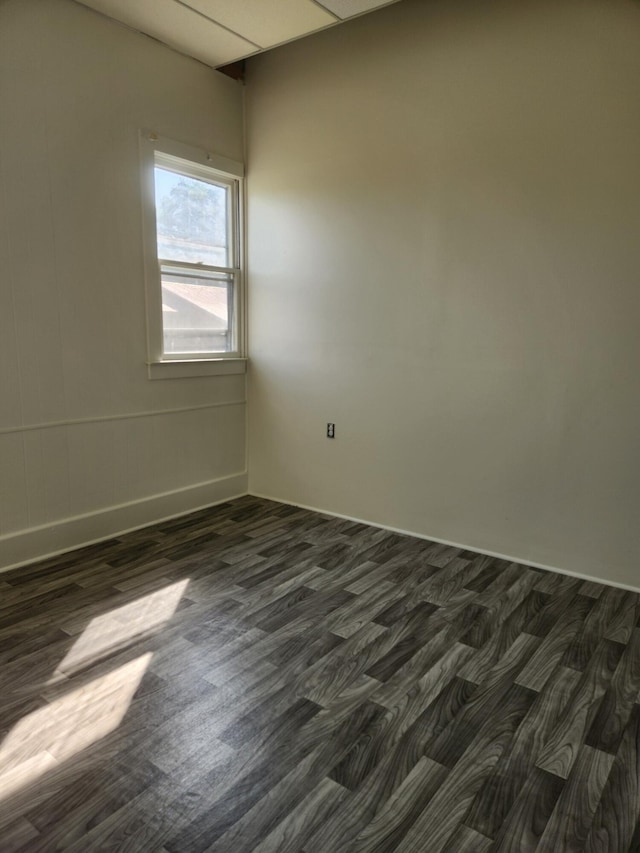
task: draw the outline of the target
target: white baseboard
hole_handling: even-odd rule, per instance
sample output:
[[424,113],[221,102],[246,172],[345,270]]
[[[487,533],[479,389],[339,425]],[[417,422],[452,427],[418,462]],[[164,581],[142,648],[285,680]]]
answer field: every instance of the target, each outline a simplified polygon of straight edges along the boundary
[[424,540],[446,545],[532,567],[580,579],[626,590],[636,593],[640,593],[640,587],[635,586],[606,579],[536,562],[516,556],[480,549],[471,545],[447,540],[434,536],[427,535],[335,512],[325,509],[280,499],[275,497],[250,490],[249,495],[278,503],[297,507],[329,516],[359,523]]
[[104,540],[121,534],[220,503],[247,494],[247,473],[245,472],[118,505],[10,534],[0,537],[0,572],[14,568]]
[[477,548],[466,543],[456,542],[331,511],[326,509],[284,500],[268,495],[248,490],[248,478],[245,472],[104,509],[0,537],[0,573],[12,569],[135,530],[249,494],[278,503],[295,506],[325,515],[364,524],[381,529],[470,551],[593,582],[640,593],[639,587],[536,562],[516,556]]

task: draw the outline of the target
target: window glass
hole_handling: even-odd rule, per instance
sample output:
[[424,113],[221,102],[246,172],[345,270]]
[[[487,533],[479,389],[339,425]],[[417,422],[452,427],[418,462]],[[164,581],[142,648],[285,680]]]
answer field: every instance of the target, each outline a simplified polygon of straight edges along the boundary
[[230,266],[229,211],[228,187],[182,174],[157,166],[154,171],[155,187],[158,255],[162,259],[225,267]]
[[174,270],[163,265],[161,271],[164,351],[169,354],[207,352],[225,352],[231,349],[230,332],[232,316],[232,276],[221,273],[187,273],[183,270]]
[[[202,149],[160,137],[153,131],[141,131],[142,201],[146,286],[148,363],[150,378],[160,378],[163,372],[154,369],[166,363],[174,365],[163,377],[233,373],[231,361],[243,359],[244,347],[242,260],[242,194],[244,167],[241,163]],[[202,365],[190,372],[189,362],[211,362],[211,370],[203,372]],[[229,369],[219,370],[224,359],[229,359]]]

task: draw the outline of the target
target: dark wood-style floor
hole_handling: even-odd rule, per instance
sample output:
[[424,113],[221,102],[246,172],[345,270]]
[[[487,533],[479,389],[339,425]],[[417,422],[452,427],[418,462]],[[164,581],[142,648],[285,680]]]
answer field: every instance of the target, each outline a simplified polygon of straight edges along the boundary
[[0,576],[0,851],[118,851],[304,853],[371,852],[612,851],[640,850],[640,654],[638,595],[254,498],[245,498]]

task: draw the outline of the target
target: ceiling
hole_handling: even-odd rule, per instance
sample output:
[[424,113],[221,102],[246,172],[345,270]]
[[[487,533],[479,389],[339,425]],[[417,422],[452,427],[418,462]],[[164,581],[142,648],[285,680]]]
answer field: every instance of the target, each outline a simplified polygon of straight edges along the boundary
[[215,68],[238,60],[283,43],[294,40],[399,0],[77,0],[82,4],[152,37]]

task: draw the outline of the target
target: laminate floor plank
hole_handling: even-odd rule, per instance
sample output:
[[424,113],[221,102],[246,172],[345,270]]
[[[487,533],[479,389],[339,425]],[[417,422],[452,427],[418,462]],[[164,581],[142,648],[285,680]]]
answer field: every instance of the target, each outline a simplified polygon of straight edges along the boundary
[[602,640],[566,705],[562,719],[551,735],[537,762],[537,766],[562,777],[567,778],[583,742],[596,715],[599,703],[604,695],[625,647],[609,640]]
[[253,497],[245,497],[5,573],[0,584],[0,847],[1,853],[97,853],[408,853],[627,853],[640,848],[640,594]]
[[376,695],[378,701],[388,707],[393,707],[403,696],[409,692],[413,693],[423,680],[437,665],[448,666],[448,656],[454,653],[458,662],[472,657],[473,653],[469,647],[456,642],[456,637],[459,632],[454,627],[446,625],[421,647],[418,652],[396,671],[393,676],[382,685]]
[[[518,677],[518,683],[535,690],[541,690],[546,682],[565,655],[567,649],[581,629],[585,619],[593,605],[593,600],[583,596],[577,596],[567,602],[567,606],[562,618],[557,621],[550,629],[544,638],[538,650],[529,663]],[[524,629],[528,631],[531,623]]]
[[436,761],[450,767],[454,766],[477,734],[478,729],[492,720],[497,719],[511,696],[527,697],[530,705],[535,697],[535,692],[514,683],[514,677],[536,648],[537,638],[521,635],[500,662],[489,674],[485,682],[478,686],[468,683],[472,694],[470,699],[436,740],[428,746],[427,754]]
[[593,747],[616,755],[634,704],[640,690],[640,629],[634,629],[609,686],[601,702],[596,715],[586,736],[585,742]]
[[134,796],[121,800],[108,802],[108,807],[102,806],[102,813],[94,810],[103,800],[85,802],[64,824],[41,836],[39,842],[41,846],[34,848],[33,853],[48,853],[54,843],[74,853],[82,853],[86,850],[116,850],[131,853],[158,849],[165,839],[178,828],[186,825],[208,807],[207,785],[202,781],[219,766],[224,766],[230,757],[222,744],[212,744],[213,748],[195,761],[184,762],[175,774],[139,790]]
[[[327,769],[335,758],[325,746],[320,746],[305,758],[274,786],[215,842],[203,848],[208,853],[226,853],[230,850],[246,853],[252,851],[282,823],[287,822],[292,812],[302,806],[309,794],[313,794],[321,785],[331,781],[327,776]],[[324,804],[333,810],[344,799],[346,792],[342,786],[336,785],[330,800]],[[303,824],[306,835],[312,828]],[[207,831],[207,838],[211,837],[211,833]],[[342,793],[337,795],[338,789]]]
[[543,609],[526,627],[528,633],[544,638],[558,622],[564,618],[567,611],[573,607],[584,613],[585,619],[596,601],[588,596],[581,596],[578,592],[580,581],[574,578],[572,583],[561,594],[551,597],[548,604]]
[[500,599],[491,606],[483,606],[481,612],[467,633],[461,637],[461,641],[476,648],[481,648],[496,632],[501,625],[531,592],[537,578],[536,574],[532,572],[525,572],[517,581],[508,588]]
[[506,819],[499,829],[491,853],[536,853],[540,839],[564,787],[564,780],[553,774],[534,767]]
[[432,853],[442,853],[458,827],[464,820],[474,798],[511,740],[521,721],[531,706],[531,691],[513,684],[510,692],[506,695],[501,712],[485,722],[455,764],[446,779],[413,824],[397,849],[403,853],[428,849]]
[[540,850],[562,850],[568,853],[583,853],[593,819],[614,760],[612,755],[583,744],[580,750],[575,763],[542,835],[538,846]]
[[413,610],[420,605],[427,605],[431,612],[435,612],[438,609],[436,604],[428,604],[423,600],[422,593],[422,583],[413,589],[408,591],[402,582],[399,586],[402,593],[401,597],[389,604],[371,620],[385,627],[390,627]]
[[464,824],[460,824],[445,848],[444,853],[488,853],[492,847],[492,840],[475,831]]
[[423,812],[425,806],[435,795],[444,782],[448,774],[448,769],[423,756],[418,762],[395,792],[389,798],[373,820],[361,831],[353,843],[348,846],[349,853],[388,853],[397,849],[400,842]]
[[470,581],[480,570],[470,561],[454,557],[444,568],[427,580],[422,588],[422,596],[424,600],[439,606],[448,602],[453,594],[464,587],[465,583]]
[[[265,759],[242,776],[213,803],[206,813],[164,844],[171,851],[204,851],[227,832],[275,786],[291,774],[296,780],[300,763],[309,760],[308,772],[316,783],[329,773],[333,765],[341,760],[344,754],[373,720],[380,716],[382,709],[369,701],[364,701],[343,720],[336,723],[327,717],[324,730],[331,735],[330,739],[322,736],[322,727],[306,726],[310,740],[301,739],[302,745],[300,749],[274,751],[279,760],[275,760],[265,752]],[[283,802],[278,804],[280,808],[296,805],[291,789],[289,795]],[[298,783],[293,790],[306,790]],[[289,733],[283,731],[282,738]]]
[[37,842],[29,842],[25,848],[36,853],[44,853],[58,846],[67,849],[77,843],[81,846],[94,826],[99,826],[139,797],[163,777],[161,773],[148,765],[136,761],[136,766],[119,763],[114,768],[126,773],[126,780],[117,777],[111,768],[99,777],[82,777],[77,783],[62,790],[64,796],[63,809],[58,811],[62,798],[58,796],[46,804],[48,809],[44,814],[38,813],[36,822],[41,827]]
[[2,828],[2,847],[3,853],[14,853],[19,850],[24,849],[25,845],[34,843],[39,836],[38,831],[24,817],[20,817],[8,825]]
[[479,683],[484,680],[487,674],[504,655],[523,631],[525,626],[545,605],[548,599],[546,595],[533,590],[525,598],[497,627],[492,636],[482,645],[461,674],[466,679]]
[[371,591],[382,584],[388,586],[390,589],[396,586],[400,586],[401,590],[405,588],[403,584],[391,578],[391,567],[397,563],[394,559],[382,562],[370,561],[374,564],[365,572],[361,573],[359,577],[345,585],[346,590],[360,596],[366,592]]
[[596,649],[598,643],[603,636],[623,602],[625,591],[620,589],[609,587],[598,598],[585,619],[580,631],[566,651],[562,663],[579,670],[584,671]]
[[239,606],[236,614],[236,618],[248,620],[261,608],[272,604],[283,596],[298,588],[305,587],[317,591],[317,587],[311,585],[327,573],[318,567],[312,565],[306,570],[301,563],[296,572],[289,578],[282,581],[276,585],[268,581],[261,585],[247,589],[237,586],[233,593],[233,599]]
[[478,593],[475,599],[476,603],[485,607],[489,607],[502,599],[509,588],[520,580],[524,574],[528,574],[533,570],[527,566],[523,574],[523,566],[516,563],[506,563],[494,580]]
[[[447,726],[457,711],[470,697],[469,686],[457,679],[449,680],[455,669],[456,658],[452,655],[449,668],[436,667],[422,679],[418,690],[409,692],[394,709],[397,715],[394,726],[389,730],[386,755],[352,795],[336,813],[330,823],[319,828],[304,846],[307,853],[329,849],[336,850],[348,847],[362,829],[371,821],[424,755],[425,745]],[[430,761],[429,766],[433,767],[435,763]]]
[[495,838],[535,765],[536,760],[549,736],[554,729],[579,679],[579,675],[575,670],[560,667],[555,672],[547,694],[539,693],[525,716],[510,745],[505,751],[475,799],[465,821],[467,826],[490,838]]
[[347,796],[347,791],[340,785],[326,777],[269,833],[254,849],[254,853],[298,853],[303,847],[306,841],[322,824],[331,819],[332,815]]
[[612,620],[604,635],[605,639],[608,639],[624,643],[628,642],[631,632],[636,625],[640,598],[636,592],[625,591],[624,597],[619,609]]
[[[419,605],[408,614],[404,622],[397,623],[388,630],[385,637],[390,648],[375,661],[367,670],[368,675],[381,681],[386,682],[417,654],[424,645],[438,634],[442,627],[437,615],[433,616],[430,604]],[[395,628],[399,628],[397,640],[391,645]]]
[[633,709],[618,751],[615,757],[601,797],[596,809],[586,841],[584,849],[587,853],[614,853],[614,851],[634,851],[638,849],[638,842],[640,835],[636,830],[640,816],[640,706],[636,704]]
[[481,592],[498,577],[506,565],[504,561],[495,558],[479,555],[474,560],[479,570],[473,577],[465,583],[465,588],[472,591]]
[[380,762],[386,750],[389,733],[396,721],[397,715],[395,710],[391,711],[380,706],[380,713],[372,721],[370,726],[364,729],[360,735],[340,762],[332,768],[329,777],[344,787],[350,790],[355,790]]

